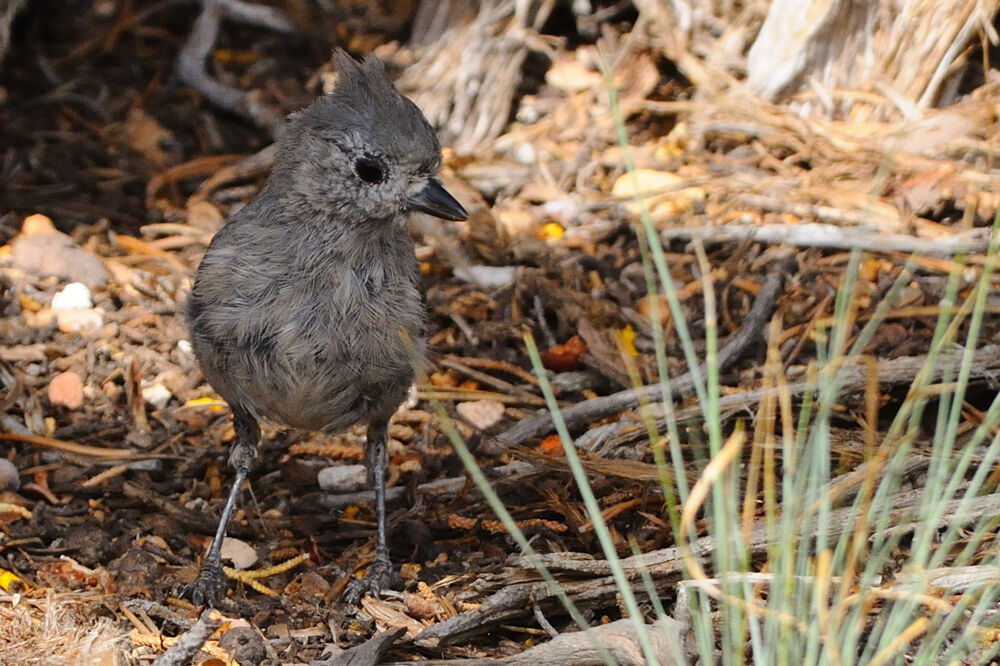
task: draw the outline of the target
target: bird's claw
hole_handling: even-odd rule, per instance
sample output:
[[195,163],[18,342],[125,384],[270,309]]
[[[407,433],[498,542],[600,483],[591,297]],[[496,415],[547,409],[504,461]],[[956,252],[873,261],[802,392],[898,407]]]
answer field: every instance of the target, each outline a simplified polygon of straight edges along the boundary
[[345,594],[345,600],[349,605],[356,606],[361,599],[367,592],[378,598],[383,590],[392,589],[402,586],[402,578],[394,569],[388,557],[376,557],[372,562],[363,578],[355,578],[348,584]]
[[212,562],[206,561],[203,565],[194,581],[187,585],[181,593],[181,597],[189,599],[197,606],[206,605],[213,608],[219,607],[226,597],[227,581],[221,562]]

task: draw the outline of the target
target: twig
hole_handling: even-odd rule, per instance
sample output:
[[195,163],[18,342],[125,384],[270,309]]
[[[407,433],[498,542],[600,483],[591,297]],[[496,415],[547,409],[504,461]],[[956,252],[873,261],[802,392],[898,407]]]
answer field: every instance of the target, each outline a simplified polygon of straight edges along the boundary
[[[912,382],[927,361],[927,355],[882,360],[877,363],[877,381],[882,387]],[[1000,382],[1000,345],[990,345],[974,352],[969,376],[970,380],[987,380],[994,384]],[[861,363],[849,363],[839,368],[838,385],[840,394],[863,391],[868,380],[868,366]],[[724,412],[736,412],[758,403],[771,394],[776,393],[778,389],[762,389],[721,396],[719,400],[719,409]],[[961,361],[962,349],[952,349],[939,353],[939,360],[931,375],[930,381],[937,381],[943,376],[944,368],[955,368]],[[817,388],[816,382],[798,381],[788,385],[785,389],[792,398]],[[698,404],[676,410],[675,418],[680,421],[697,417],[702,411]],[[614,437],[627,437],[629,432],[618,435],[606,435],[605,447],[612,449],[624,442],[614,441]],[[658,417],[654,426],[661,432],[666,428],[666,418]]]
[[180,456],[166,454],[137,452],[130,449],[115,449],[90,446],[39,435],[12,433],[0,433],[0,441],[17,441],[58,450],[71,454],[97,458],[103,460],[137,460],[160,459],[176,459]]
[[379,663],[394,643],[406,633],[405,627],[397,627],[377,634],[361,645],[346,650],[336,655],[328,660],[313,662],[314,666],[370,666]]
[[[419,643],[433,639],[451,642],[482,631],[488,626],[530,614],[533,601],[551,607],[557,603],[555,594],[544,581],[515,582],[534,570],[534,562],[539,562],[551,571],[571,575],[572,579],[559,582],[562,589],[576,604],[589,606],[603,603],[620,593],[607,560],[593,560],[589,555],[569,552],[540,555],[534,560],[528,556],[520,556],[513,563],[523,571],[512,569],[503,573],[501,589],[476,608],[428,627],[414,640]],[[653,580],[670,582],[682,574],[682,556],[689,552],[699,557],[710,556],[717,547],[716,537],[706,536],[695,541],[685,548],[671,547],[623,559],[621,564],[630,580],[638,580],[644,567]],[[937,524],[971,523],[997,515],[1000,510],[1000,493],[973,498],[971,505],[964,506],[962,497],[946,503]],[[921,490],[897,493],[888,523],[892,533],[907,533],[922,525],[916,514]],[[855,529],[858,512],[851,506],[833,511],[828,517],[829,537],[835,540],[843,531]],[[756,521],[746,545],[748,553],[761,554],[770,545],[767,526],[761,521]],[[799,534],[816,536],[817,520],[812,519],[799,527]],[[593,576],[581,581],[580,576]]]
[[[754,302],[744,321],[744,325],[718,353],[718,364],[720,371],[728,367],[738,360],[752,343],[760,339],[763,331],[773,312],[783,281],[782,274],[773,271],[766,276]],[[643,402],[658,402],[664,399],[660,384],[652,384],[585,401],[561,410],[562,417],[568,428],[600,419],[621,411],[635,408]],[[504,449],[548,434],[554,427],[549,410],[541,410],[533,416],[522,421],[497,437],[495,441]],[[689,372],[670,381],[671,397],[676,397],[693,390],[693,375]]]
[[[482,383],[487,384],[501,390],[527,398],[532,401],[538,398],[538,396],[509,382],[469,367],[453,357],[444,357],[439,360],[439,365],[443,366],[465,375]],[[540,404],[533,402],[529,404]]]
[[[416,493],[437,497],[456,494],[460,493],[468,484],[468,479],[464,476],[436,480],[419,485],[416,489]],[[354,504],[374,501],[374,490],[337,494],[325,494],[318,500],[324,508],[337,509]],[[484,470],[493,481],[504,480],[534,473],[536,469],[535,465],[525,462],[516,461],[493,468]],[[400,486],[394,486],[386,489],[386,500],[390,503],[405,497],[407,493],[407,488]]]
[[449,355],[448,358],[461,363],[467,366],[487,370],[492,370],[513,375],[532,385],[537,387],[539,384],[538,379],[528,371],[507,361],[487,358],[469,357],[460,357]]
[[[462,666],[534,666],[541,664],[560,666],[586,666],[604,664],[604,660],[584,632],[571,632],[558,635],[550,641],[530,648],[519,654],[497,659],[430,660],[422,663],[441,666],[447,665]],[[642,666],[647,663],[641,651],[632,621],[626,618],[592,628],[590,632],[607,647],[616,663],[625,666]],[[679,621],[663,616],[647,627],[660,666],[672,666],[683,663],[681,647],[685,629]]]
[[526,392],[519,392],[515,395],[482,390],[451,389],[431,387],[418,387],[417,396],[420,400],[462,401],[491,400],[506,404],[544,405],[546,401],[540,396],[536,396]]
[[222,615],[216,610],[210,609],[204,611],[197,622],[186,632],[178,638],[177,642],[153,662],[152,666],[188,666],[212,633],[222,625]]
[[248,118],[260,126],[272,130],[280,120],[280,115],[259,102],[256,95],[223,84],[209,76],[205,70],[205,62],[217,38],[221,20],[223,16],[283,33],[290,34],[297,32],[295,26],[277,8],[246,3],[241,0],[204,0],[201,12],[195,22],[187,41],[179,53],[176,62],[177,73],[180,79],[203,94],[208,101],[223,109]]
[[[855,249],[880,252],[898,252],[945,256],[966,252],[985,252],[989,241],[989,229],[978,229],[944,238],[925,238],[822,223],[784,224],[750,224],[732,223],[713,227],[677,227],[661,231],[661,238],[665,241],[677,239],[700,239],[706,242],[724,242],[738,240],[749,240],[764,243],[779,243],[793,246],[844,249]],[[808,217],[822,217],[816,205],[788,203],[785,210],[794,209]]]

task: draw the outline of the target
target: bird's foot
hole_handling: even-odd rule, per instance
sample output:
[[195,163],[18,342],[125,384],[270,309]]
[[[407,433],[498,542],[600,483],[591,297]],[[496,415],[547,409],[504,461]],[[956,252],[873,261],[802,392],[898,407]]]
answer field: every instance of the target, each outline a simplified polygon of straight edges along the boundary
[[180,595],[184,598],[188,598],[197,606],[206,605],[213,608],[217,608],[225,601],[227,588],[227,579],[220,561],[205,560],[195,580],[186,586]]
[[355,607],[361,599],[367,592],[378,598],[383,590],[394,589],[402,586],[402,578],[394,568],[388,556],[377,556],[370,565],[365,575],[361,578],[355,578],[348,584],[345,594],[345,601]]

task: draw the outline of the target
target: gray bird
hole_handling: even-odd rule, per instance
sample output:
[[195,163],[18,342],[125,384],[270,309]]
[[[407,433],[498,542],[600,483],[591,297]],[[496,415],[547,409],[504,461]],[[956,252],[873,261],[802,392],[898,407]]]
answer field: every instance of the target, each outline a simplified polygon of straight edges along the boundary
[[367,423],[366,462],[374,485],[377,509],[377,550],[367,576],[348,589],[348,601],[356,602],[366,590],[376,594],[394,577],[386,541],[384,468],[387,462],[387,423],[405,397],[414,377],[413,350],[422,350],[423,308],[417,286],[418,267],[406,225],[408,211],[420,211],[448,220],[466,220],[466,212],[435,178],[442,160],[436,134],[418,108],[395,89],[379,59],[369,55],[361,64],[339,48],[332,57],[339,75],[333,92],[288,118],[278,135],[274,169],[258,196],[238,212],[214,237],[200,266],[186,306],[192,344],[206,379],[232,408],[236,438],[228,461],[236,474],[215,537],[199,575],[186,592],[195,603],[219,604],[226,594],[219,550],[242,483],[255,462],[260,435],[258,419],[268,419],[299,429],[335,433],[355,424]]

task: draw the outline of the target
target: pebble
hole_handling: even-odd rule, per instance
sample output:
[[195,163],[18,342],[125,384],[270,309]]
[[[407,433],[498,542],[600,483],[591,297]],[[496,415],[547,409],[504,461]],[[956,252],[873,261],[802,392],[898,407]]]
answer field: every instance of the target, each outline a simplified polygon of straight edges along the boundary
[[72,282],[54,295],[51,304],[51,312],[55,315],[58,328],[65,333],[75,333],[95,331],[103,327],[104,323],[102,309],[94,308],[90,289],[81,282]]
[[[264,663],[267,657],[267,647],[264,639],[256,629],[249,627],[234,627],[225,632],[218,641],[219,647],[226,651],[233,662],[241,664],[257,664]],[[208,660],[207,662],[218,661],[222,660]]]
[[48,399],[53,405],[62,406],[70,410],[76,410],[81,408],[83,404],[83,383],[79,375],[72,371],[66,371],[55,376],[48,385]]
[[533,146],[529,143],[524,143],[517,148],[514,156],[516,161],[524,165],[533,165],[537,160],[537,154]]
[[53,296],[51,305],[51,309],[55,312],[74,310],[85,310],[93,308],[93,303],[90,289],[84,284],[80,282],[71,282]]
[[317,481],[322,490],[333,493],[341,493],[354,492],[364,488],[367,483],[367,471],[364,465],[335,465],[320,470]]
[[141,391],[144,401],[158,410],[163,410],[173,396],[171,392],[167,387],[160,383],[156,383],[142,389]]
[[488,400],[479,400],[459,403],[456,407],[458,414],[468,423],[481,430],[486,430],[497,424],[503,417],[505,409],[504,405],[498,401]]
[[307,571],[296,579],[286,587],[285,592],[289,594],[293,594],[303,599],[318,598],[323,598],[328,592],[331,586],[325,578],[315,571]]
[[100,259],[96,256],[80,247],[68,236],[59,232],[17,236],[11,245],[11,261],[14,268],[36,276],[54,276],[74,282],[80,282],[92,288],[106,284],[108,275]]
[[9,460],[5,458],[0,458],[0,491],[17,491],[20,487],[20,475],[16,466]]
[[80,333],[94,331],[101,329],[104,324],[103,315],[103,311],[97,307],[93,309],[75,310],[64,310],[55,313],[58,329],[65,333]]
[[516,266],[494,266],[473,265],[469,266],[459,266],[454,269],[454,275],[461,280],[487,288],[501,288],[511,285],[514,281],[516,270]]

